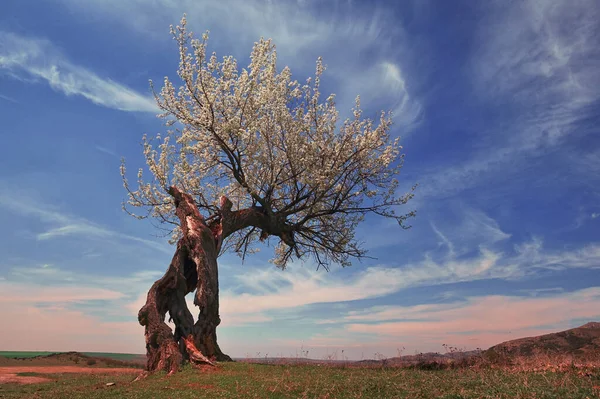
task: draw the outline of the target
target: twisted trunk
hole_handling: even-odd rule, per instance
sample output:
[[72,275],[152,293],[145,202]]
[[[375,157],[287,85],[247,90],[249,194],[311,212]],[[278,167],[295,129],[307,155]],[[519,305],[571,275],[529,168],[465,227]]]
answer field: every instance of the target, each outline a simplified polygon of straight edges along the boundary
[[[174,198],[177,208],[176,213],[180,220],[183,237],[179,240],[175,254],[164,276],[155,282],[148,292],[146,304],[140,309],[138,316],[139,323],[145,327],[147,358],[146,371],[164,370],[174,373],[184,361],[214,365],[214,361],[231,361],[231,358],[222,352],[217,342],[216,329],[220,322],[219,309],[217,257],[222,239],[219,226],[210,228],[200,214],[191,196],[173,188],[169,191]],[[185,295],[196,290],[194,304],[199,307],[199,315],[196,324],[185,302]],[[165,322],[167,311],[175,326],[174,333]]]
[[[175,254],[164,276],[155,282],[148,292],[146,304],[140,309],[138,316],[139,323],[145,327],[147,358],[146,371],[165,370],[174,373],[184,361],[214,365],[213,361],[232,361],[230,357],[222,352],[217,342],[216,328],[220,324],[218,270],[217,259],[223,240],[234,232],[251,226],[261,229],[264,235],[276,235],[293,246],[293,236],[279,220],[261,209],[253,207],[232,212],[232,202],[222,196],[218,216],[207,223],[200,213],[193,199],[189,194],[181,192],[175,187],[170,187],[169,194],[173,197],[183,236],[178,242]],[[186,305],[185,296],[195,290],[194,305],[199,308],[198,321],[194,324],[192,315]],[[167,311],[175,326],[174,333],[164,321]]]

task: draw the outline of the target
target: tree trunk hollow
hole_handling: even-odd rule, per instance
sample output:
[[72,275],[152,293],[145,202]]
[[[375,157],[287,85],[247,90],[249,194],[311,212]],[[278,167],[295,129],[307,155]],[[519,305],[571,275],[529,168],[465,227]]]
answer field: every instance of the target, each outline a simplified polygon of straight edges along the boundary
[[[146,371],[164,370],[170,373],[176,372],[184,361],[189,361],[195,364],[209,364],[214,365],[214,361],[232,361],[230,357],[222,352],[217,342],[216,328],[220,324],[217,258],[220,244],[220,239],[206,223],[189,195],[172,188],[171,193],[175,200],[177,215],[180,219],[183,236],[179,241],[173,258],[165,274],[153,284],[148,293],[146,303],[138,312],[138,321],[145,329],[145,335],[147,356]],[[193,317],[185,302],[185,296],[196,289],[194,303],[199,309],[198,320],[194,323]],[[175,325],[175,331],[171,330],[165,319],[167,312]]]

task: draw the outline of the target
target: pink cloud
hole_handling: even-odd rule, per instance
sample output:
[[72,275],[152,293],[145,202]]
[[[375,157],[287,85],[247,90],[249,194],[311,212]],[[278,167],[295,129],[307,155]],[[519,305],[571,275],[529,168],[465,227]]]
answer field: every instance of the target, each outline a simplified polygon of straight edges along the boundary
[[88,351],[138,353],[144,353],[143,329],[134,319],[130,322],[105,322],[82,312],[59,307],[38,308],[29,304],[16,302],[11,305],[3,304],[0,309],[0,318],[8,322],[4,323],[0,329],[0,350],[47,351]]
[[106,289],[74,286],[42,286],[31,284],[0,282],[0,319],[6,321],[0,328],[0,350],[65,351],[75,350],[86,351],[144,352],[143,330],[132,317],[131,322],[107,322],[78,310],[71,310],[69,305],[97,300],[112,301],[112,306],[125,297],[122,293]]
[[[272,321],[274,316],[268,311],[288,309],[313,303],[333,303],[357,299],[371,298],[426,279],[426,274],[439,268],[396,270],[382,268],[370,268],[347,281],[334,273],[320,274],[304,269],[281,273],[272,271],[257,272],[254,279],[245,280],[255,294],[237,294],[223,291],[221,313],[224,350],[233,356],[243,356],[247,353],[295,354],[300,348],[309,349],[311,357],[320,358],[336,351],[351,359],[370,357],[376,352],[394,357],[397,348],[405,347],[405,354],[417,351],[443,351],[442,343],[466,348],[487,347],[506,340],[570,328],[569,321],[575,319],[600,319],[600,287],[542,297],[483,296],[447,304],[428,304],[405,307],[399,306],[379,306],[315,322],[307,328],[320,332],[303,340],[282,339],[275,333],[266,331],[263,337],[246,337],[241,342],[237,333],[229,328]],[[36,284],[0,281],[0,319],[10,322],[0,325],[0,350],[27,350],[144,352],[143,328],[137,324],[136,315],[146,298],[145,288],[134,300],[116,290],[64,284],[60,286],[43,286]],[[109,322],[73,308],[72,304],[99,300],[106,301],[103,316],[117,315],[127,317],[128,322]],[[465,275],[494,258],[484,254],[478,262],[460,267],[452,262],[454,275]],[[195,316],[196,310],[188,295],[188,306]]]
[[94,300],[116,300],[124,297],[124,294],[116,291],[101,288],[83,287],[71,286],[73,287],[64,287],[18,284],[10,284],[6,282],[0,281],[0,290],[3,294],[0,298],[0,304],[19,303],[55,303],[76,302]]
[[318,303],[335,303],[380,297],[397,292],[408,287],[420,285],[474,280],[507,274],[506,270],[494,270],[500,255],[482,248],[479,257],[466,261],[449,261],[440,265],[429,258],[420,263],[402,268],[378,267],[370,267],[349,278],[344,278],[334,272],[328,274],[303,268],[290,269],[283,272],[270,270],[254,271],[238,277],[245,287],[258,293],[235,293],[227,291],[222,291],[221,308],[223,314],[236,314],[253,313],[279,309],[288,309]]
[[[594,320],[600,318],[600,288],[589,288],[572,293],[546,298],[496,296],[474,297],[458,304],[424,305],[409,307],[387,307],[377,310],[354,313],[344,319],[351,322],[344,327],[348,332],[372,334],[384,340],[396,339],[423,348],[438,345],[438,351],[442,343],[473,349],[477,347],[485,348],[503,341],[565,329],[570,327],[569,321],[576,319]],[[367,322],[380,321],[377,323],[359,323],[360,321]],[[408,321],[394,321],[402,318]]]
[[376,357],[376,353],[388,357],[397,356],[400,348],[403,354],[414,354],[420,352],[444,352],[443,343],[468,350],[479,348],[484,349],[504,341],[555,332],[573,327],[570,320],[600,320],[600,286],[565,294],[559,294],[550,298],[495,296],[472,297],[463,302],[448,304],[433,304],[410,306],[381,306],[348,313],[348,315],[322,323],[322,332],[302,340],[282,338],[270,341],[277,346],[309,349],[310,357],[323,358],[335,353],[337,358],[355,360]]

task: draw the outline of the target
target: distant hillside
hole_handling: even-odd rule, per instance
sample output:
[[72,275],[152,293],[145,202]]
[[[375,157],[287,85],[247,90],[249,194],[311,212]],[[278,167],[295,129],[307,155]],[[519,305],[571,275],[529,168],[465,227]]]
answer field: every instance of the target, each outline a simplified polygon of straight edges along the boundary
[[[43,365],[47,366],[54,365],[75,365],[95,367],[122,367],[143,368],[145,358],[140,355],[115,354],[101,353],[97,356],[91,356],[77,352],[65,352],[46,354],[41,354],[33,356],[26,352],[3,352],[7,354],[17,354],[17,356],[0,356],[0,366],[10,366],[27,364],[28,365]],[[118,359],[118,357],[128,357],[127,361]],[[134,357],[139,356],[139,358]]]
[[521,356],[532,356],[537,354],[558,355],[570,355],[576,358],[591,358],[600,356],[600,322],[590,322],[582,326],[564,331],[534,337],[530,337],[518,339],[501,343],[490,348],[486,351],[486,355],[493,357],[498,356],[506,357]]

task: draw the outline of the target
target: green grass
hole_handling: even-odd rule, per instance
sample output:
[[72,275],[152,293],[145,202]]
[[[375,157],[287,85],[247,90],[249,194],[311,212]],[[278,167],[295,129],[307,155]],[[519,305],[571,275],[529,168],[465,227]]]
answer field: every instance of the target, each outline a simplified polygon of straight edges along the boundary
[[138,357],[143,356],[145,357],[145,355],[134,354],[118,353],[91,352],[82,352],[82,354],[87,356],[94,357],[104,358],[108,358],[116,360],[127,361],[138,358]]
[[[0,385],[0,397],[5,398],[158,398],[385,398],[433,398],[456,399],[481,398],[524,398],[539,399],[598,398],[599,372],[583,377],[574,372],[562,373],[551,373],[513,372],[497,369],[472,370],[468,369],[429,371],[391,368],[353,368],[317,366],[267,365],[240,363],[225,363],[216,370],[201,371],[188,367],[171,377],[158,373],[138,382],[132,382],[132,375],[51,375],[53,382],[21,386],[14,384]],[[115,386],[105,386],[109,382],[116,382]]]
[[16,374],[17,376],[28,377],[28,376],[33,377],[45,377],[45,375],[40,373],[34,372],[21,372]]
[[42,356],[54,354],[60,352],[40,352],[18,351],[0,351],[0,356],[8,358],[29,358],[38,356]]
[[[43,356],[60,353],[64,352],[46,352],[24,351],[0,351],[0,356],[8,358],[29,358],[39,356]],[[94,357],[100,357],[109,358],[117,360],[127,361],[144,355],[135,354],[119,353],[91,352],[82,352],[83,355]]]

